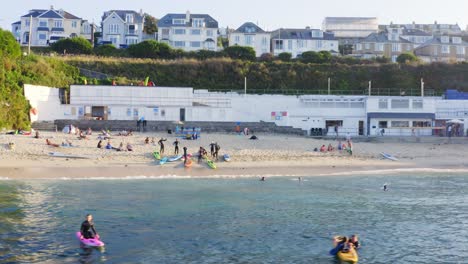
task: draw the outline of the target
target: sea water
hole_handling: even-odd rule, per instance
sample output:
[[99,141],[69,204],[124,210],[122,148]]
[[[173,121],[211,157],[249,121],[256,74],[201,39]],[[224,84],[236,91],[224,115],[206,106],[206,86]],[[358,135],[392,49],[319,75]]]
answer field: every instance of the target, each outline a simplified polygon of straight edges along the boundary
[[[468,178],[466,174],[446,175],[425,173],[427,175],[384,175],[305,177],[300,181],[294,178],[277,177],[261,182],[256,178],[226,179],[200,179],[52,180],[0,181],[0,263],[337,263],[336,259],[328,254],[332,246],[331,238],[335,235],[359,235],[363,247],[359,250],[360,263],[468,263]],[[88,212],[94,215],[96,228],[106,245],[103,249],[83,248],[74,236]],[[381,189],[385,182],[390,189],[385,192]]]

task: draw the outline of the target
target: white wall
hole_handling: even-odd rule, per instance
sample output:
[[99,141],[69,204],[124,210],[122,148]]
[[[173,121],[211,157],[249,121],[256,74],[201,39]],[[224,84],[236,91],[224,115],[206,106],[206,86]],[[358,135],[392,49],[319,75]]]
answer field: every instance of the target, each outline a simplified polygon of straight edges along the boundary
[[35,115],[30,112],[30,117],[32,122],[39,121],[53,121],[57,119],[64,119],[67,111],[67,106],[61,104],[59,96],[59,89],[41,86],[39,86],[24,84],[24,93],[26,98],[29,102],[32,108],[37,108],[37,114]]
[[283,43],[283,49],[277,49],[273,45],[274,50],[273,51],[275,55],[285,52],[291,53],[293,58],[295,58],[305,52],[309,51],[313,51],[317,52],[322,51],[339,51],[339,40],[320,40],[314,39],[310,40],[288,39],[282,39]]

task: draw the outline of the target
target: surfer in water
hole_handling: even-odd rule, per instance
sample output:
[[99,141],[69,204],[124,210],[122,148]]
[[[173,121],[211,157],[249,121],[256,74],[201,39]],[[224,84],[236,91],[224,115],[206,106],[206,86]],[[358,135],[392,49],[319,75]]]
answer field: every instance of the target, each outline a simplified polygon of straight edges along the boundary
[[167,139],[162,138],[158,141],[158,145],[160,146],[160,151],[161,157],[164,153],[164,141],[167,141]]
[[261,177],[260,181],[265,181],[265,177],[263,177],[265,176]]
[[383,191],[387,191],[388,189],[388,188],[387,184],[384,184],[383,187]]
[[99,239],[99,236],[96,231],[94,227],[93,217],[91,214],[87,214],[86,217],[86,219],[82,224],[80,229],[81,235],[80,239],[87,238],[85,239],[95,238]]
[[180,143],[177,138],[173,143],[173,144],[175,147],[174,151],[175,155],[178,155],[179,151],[179,143]]

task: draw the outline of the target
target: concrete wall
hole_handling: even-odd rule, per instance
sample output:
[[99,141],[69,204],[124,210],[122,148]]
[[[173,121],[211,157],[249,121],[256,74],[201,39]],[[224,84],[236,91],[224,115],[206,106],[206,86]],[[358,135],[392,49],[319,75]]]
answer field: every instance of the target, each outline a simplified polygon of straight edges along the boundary
[[30,104],[31,108],[35,108],[37,110],[37,114],[33,114],[31,110],[30,117],[32,122],[39,121],[53,121],[57,119],[62,119],[67,118],[65,114],[68,106],[61,104],[59,96],[59,89],[41,86],[29,85],[25,84],[24,87],[24,93]]

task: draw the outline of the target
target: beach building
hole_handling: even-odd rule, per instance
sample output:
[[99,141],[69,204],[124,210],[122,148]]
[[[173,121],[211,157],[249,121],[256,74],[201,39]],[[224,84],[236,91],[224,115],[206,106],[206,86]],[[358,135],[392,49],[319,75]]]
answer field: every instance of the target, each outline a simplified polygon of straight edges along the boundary
[[21,45],[29,45],[29,38],[31,35],[31,46],[48,46],[60,39],[64,38],[80,36],[81,34],[81,27],[82,19],[62,9],[56,10],[52,5],[49,9],[35,9],[31,10],[26,14],[21,17],[21,20],[12,24],[13,29],[15,29],[16,33],[14,33]]
[[112,10],[104,12],[101,23],[102,33],[102,44],[111,44],[118,48],[125,48],[130,45],[139,43],[143,41],[144,33],[144,18],[143,11],[138,12],[131,10]]
[[168,44],[172,47],[177,49],[181,49],[185,51],[210,50],[217,51],[218,23],[214,18],[207,14],[192,14],[188,11],[184,14],[167,14],[158,21],[158,40]]
[[339,41],[335,38],[333,33],[323,31],[319,29],[312,29],[308,27],[303,29],[279,29],[272,32],[271,35],[272,46],[271,48],[275,56],[285,52],[291,53],[293,58],[300,57],[303,52],[312,51],[318,52],[321,51],[328,51],[333,54],[337,54],[339,50]]
[[234,31],[229,33],[229,46],[244,46],[251,47],[255,50],[257,58],[263,54],[270,53],[270,45],[271,43],[270,38],[271,38],[270,34],[255,24],[251,22],[246,22]]
[[468,127],[468,99],[450,93],[444,97],[427,96],[423,97],[403,96],[362,96],[312,95],[293,96],[283,95],[262,95],[212,92],[185,87],[108,86],[94,86],[72,85],[68,97],[65,90],[39,86],[24,85],[25,95],[31,106],[31,121],[78,120],[118,120],[127,121],[144,119],[150,121],[199,122],[267,122],[281,126],[301,129],[307,134],[317,136],[335,136],[337,131],[340,135],[349,134],[353,136],[421,136],[444,135],[450,120],[457,119],[457,128],[464,132],[464,127]]

